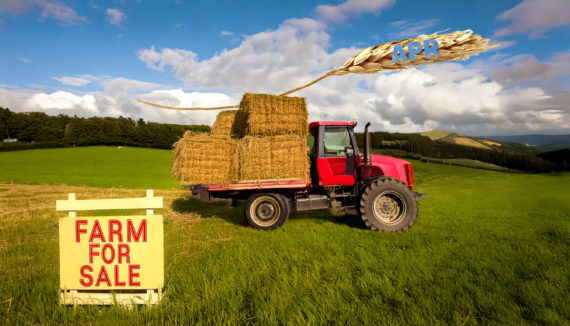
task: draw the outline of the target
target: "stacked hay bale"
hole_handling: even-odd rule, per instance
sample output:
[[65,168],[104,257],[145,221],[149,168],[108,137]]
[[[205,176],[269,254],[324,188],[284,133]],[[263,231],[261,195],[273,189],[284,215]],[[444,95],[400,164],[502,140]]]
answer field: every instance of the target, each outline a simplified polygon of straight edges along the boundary
[[247,136],[239,141],[240,164],[239,169],[240,180],[245,181],[252,181],[268,179],[301,179],[308,182],[309,178],[309,165],[306,142],[305,138],[295,135],[279,135],[277,136],[266,136],[262,137],[254,136]]
[[220,184],[225,185],[239,181],[253,182],[271,179],[300,179],[306,182],[310,182],[308,153],[306,138],[308,131],[308,115],[304,98],[245,93],[238,111],[220,111],[212,128],[211,134],[195,134],[187,132],[174,146],[174,155],[173,176],[188,184]]
[[236,113],[233,129],[234,134],[240,137],[248,136],[256,136],[297,135],[302,137],[306,137],[308,133],[308,114],[304,98],[296,97],[277,96],[264,94],[257,94],[245,93],[241,102],[239,110]]
[[244,136],[239,142],[239,155],[240,159],[239,170],[240,180],[250,181],[269,179],[300,179],[306,182],[310,181],[308,151],[306,143],[306,137],[308,133],[308,114],[304,98],[245,93],[243,97],[233,125],[233,134]]
[[237,110],[233,110],[229,111],[223,111],[218,114],[216,120],[211,129],[211,135],[229,136],[233,135],[232,134],[232,129],[236,114]]
[[179,141],[174,144],[174,162],[171,175],[186,184],[217,184],[226,185],[231,183],[238,179],[238,160],[237,141],[228,136],[218,135],[210,135],[206,133],[193,133],[187,130],[184,135]]

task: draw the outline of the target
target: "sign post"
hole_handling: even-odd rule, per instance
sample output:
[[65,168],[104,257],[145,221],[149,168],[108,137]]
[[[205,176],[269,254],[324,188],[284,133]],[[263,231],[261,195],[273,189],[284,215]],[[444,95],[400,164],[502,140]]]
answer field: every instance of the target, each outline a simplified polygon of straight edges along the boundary
[[[68,200],[56,200],[56,211],[68,211],[68,216],[59,219],[60,269],[60,287],[62,291],[60,298],[62,304],[126,305],[135,304],[157,304],[161,297],[164,282],[163,247],[163,216],[154,214],[154,209],[163,207],[162,197],[154,197],[152,190],[147,190],[146,197],[121,199],[75,200],[75,193],[70,193]],[[134,216],[104,216],[76,217],[76,210],[104,210],[106,209],[146,209],[146,215]]]

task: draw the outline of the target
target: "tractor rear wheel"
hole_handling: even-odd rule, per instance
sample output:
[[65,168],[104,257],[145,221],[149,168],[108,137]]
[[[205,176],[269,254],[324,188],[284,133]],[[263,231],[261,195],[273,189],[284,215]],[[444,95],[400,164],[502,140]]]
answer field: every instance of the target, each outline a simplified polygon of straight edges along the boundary
[[283,195],[275,193],[258,193],[250,196],[247,200],[245,206],[245,216],[247,221],[253,228],[267,230],[272,230],[284,224],[288,219],[290,212],[290,207],[289,200]]
[[418,208],[416,199],[412,191],[403,182],[389,177],[385,177],[376,180],[367,187],[362,194],[360,202],[360,214],[366,226],[373,230],[390,231],[403,231],[408,229],[413,224],[418,212]]

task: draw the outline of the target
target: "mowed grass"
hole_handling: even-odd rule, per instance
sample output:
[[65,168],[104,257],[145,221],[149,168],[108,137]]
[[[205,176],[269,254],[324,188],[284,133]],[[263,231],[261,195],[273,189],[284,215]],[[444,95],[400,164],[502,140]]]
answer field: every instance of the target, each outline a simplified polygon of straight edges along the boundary
[[[58,304],[58,229],[54,201],[65,198],[68,192],[76,192],[79,199],[142,196],[145,191],[129,189],[0,184],[0,320],[7,324],[343,324],[418,324],[534,324],[561,325],[569,323],[570,257],[570,174],[546,175],[509,174],[413,161],[416,189],[428,197],[419,202],[420,211],[414,227],[404,233],[382,233],[366,230],[357,216],[335,216],[326,211],[294,214],[282,228],[269,232],[254,230],[246,226],[242,207],[231,208],[225,201],[208,204],[197,201],[181,190],[157,190],[157,195],[165,197],[165,288],[167,293],[161,304],[155,307],[139,307],[131,311],[115,307],[63,307]],[[170,165],[160,167],[168,171]]]
[[170,177],[170,168],[172,161],[172,151],[165,150],[131,147],[105,146],[95,146],[93,147],[81,147],[31,150],[8,152],[0,152],[0,181],[7,182],[41,184],[57,184],[80,185],[99,187],[148,188],[157,189],[168,189],[177,188],[181,185]]

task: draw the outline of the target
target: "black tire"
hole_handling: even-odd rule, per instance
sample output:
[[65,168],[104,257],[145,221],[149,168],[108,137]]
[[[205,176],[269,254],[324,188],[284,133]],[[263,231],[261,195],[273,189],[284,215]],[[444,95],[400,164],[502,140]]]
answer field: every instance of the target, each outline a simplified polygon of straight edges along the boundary
[[410,228],[414,222],[418,212],[418,207],[416,199],[412,191],[403,182],[389,177],[385,177],[376,180],[364,189],[360,202],[360,214],[366,226],[373,230],[390,231],[404,231]]
[[273,193],[258,193],[250,196],[247,200],[245,206],[245,216],[248,224],[257,229],[268,230],[274,229],[284,224],[288,219],[290,212],[290,206],[289,201],[284,195]]

